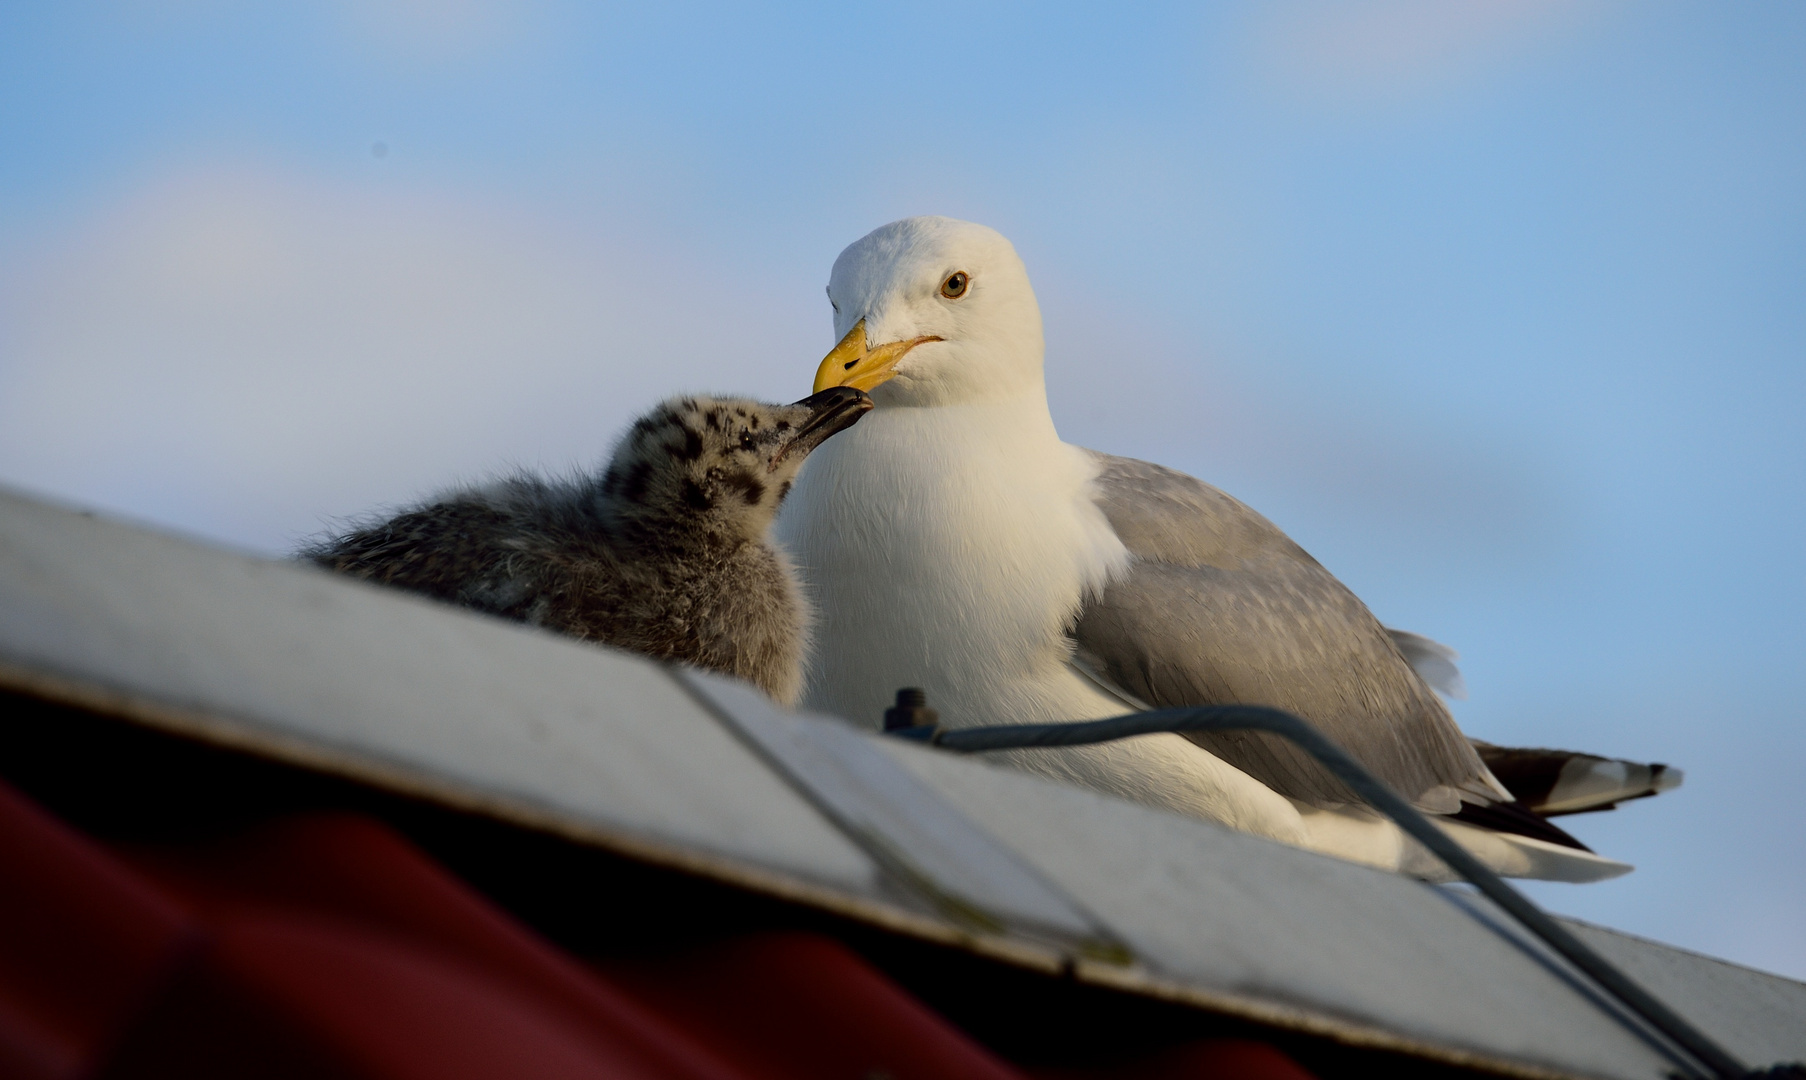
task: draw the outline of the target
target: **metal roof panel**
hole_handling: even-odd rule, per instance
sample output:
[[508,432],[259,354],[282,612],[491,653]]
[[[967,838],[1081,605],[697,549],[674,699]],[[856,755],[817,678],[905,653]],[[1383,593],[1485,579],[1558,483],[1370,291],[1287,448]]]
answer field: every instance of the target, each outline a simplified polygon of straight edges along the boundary
[[[1076,977],[1333,1036],[1526,1075],[1659,1078],[1673,1067],[1657,1045],[1477,897],[1276,844],[987,764],[853,730],[838,720],[790,714],[712,678],[686,681],[658,664],[287,563],[248,557],[0,492],[0,683],[523,823],[1024,963],[1070,970]],[[1752,1063],[1806,1057],[1806,985],[1584,925],[1581,933]],[[948,895],[1004,917],[976,924],[947,909]],[[1101,940],[1127,946],[1122,956],[1091,947]]]

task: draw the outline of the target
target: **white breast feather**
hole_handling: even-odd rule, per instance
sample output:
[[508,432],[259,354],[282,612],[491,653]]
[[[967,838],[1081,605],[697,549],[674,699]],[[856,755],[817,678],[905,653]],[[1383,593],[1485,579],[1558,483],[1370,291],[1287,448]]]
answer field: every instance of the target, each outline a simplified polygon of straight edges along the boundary
[[1036,398],[932,408],[883,407],[815,453],[777,524],[820,613],[807,703],[811,706],[874,727],[900,686],[924,686],[945,723],[964,726],[1028,718],[1067,719],[1075,715],[1048,686],[1064,671],[1070,648],[1065,634],[1084,595],[1096,592],[1128,563],[1128,554],[1088,494],[1096,469],[1084,453],[1059,441],[1042,401]]

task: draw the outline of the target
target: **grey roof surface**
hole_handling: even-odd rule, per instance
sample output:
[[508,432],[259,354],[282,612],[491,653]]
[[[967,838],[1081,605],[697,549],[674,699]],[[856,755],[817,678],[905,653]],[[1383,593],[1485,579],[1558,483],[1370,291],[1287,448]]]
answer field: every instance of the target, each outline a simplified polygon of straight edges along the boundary
[[[87,705],[137,721],[426,797],[1033,967],[1347,1040],[1523,1075],[1660,1078],[1676,1067],[1659,1045],[1482,900],[956,756],[859,732],[839,721],[785,712],[748,688],[332,576],[308,566],[253,558],[0,492],[0,685]],[[1806,984],[1576,923],[1584,937],[1751,1065],[1806,1057]]]

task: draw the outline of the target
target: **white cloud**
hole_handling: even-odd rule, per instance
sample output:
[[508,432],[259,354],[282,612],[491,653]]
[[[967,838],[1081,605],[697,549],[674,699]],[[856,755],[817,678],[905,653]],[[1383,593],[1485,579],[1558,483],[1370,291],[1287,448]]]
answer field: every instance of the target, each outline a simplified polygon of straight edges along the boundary
[[317,529],[321,515],[351,513],[514,462],[565,467],[599,458],[624,422],[653,399],[688,388],[796,396],[805,392],[820,341],[789,329],[739,283],[711,280],[706,258],[600,235],[582,235],[475,201],[379,193],[242,168],[198,170],[160,181],[30,249],[0,253],[0,326],[0,478],[269,549]]
[[1096,449],[1156,460],[1217,484],[1279,519],[1282,527],[1334,538],[1345,553],[1365,546],[1377,565],[1411,563],[1413,575],[1423,576],[1425,562],[1438,562],[1458,572],[1472,572],[1475,557],[1494,563],[1544,556],[1563,519],[1562,497],[1516,446],[1460,429],[1448,419],[1384,404],[1385,393],[1354,400],[1263,369],[1254,356],[1228,356],[1207,342],[1163,336],[1161,329],[1180,325],[1168,312],[1134,311],[1121,297],[1101,308],[1056,285],[1065,295],[1048,305],[1050,401],[1063,436]]
[[517,41],[540,17],[542,5],[523,0],[352,0],[339,5],[344,24],[358,43],[390,57],[432,64],[459,63],[481,58]]
[[1578,0],[1366,0],[1360,4],[1333,0],[1295,0],[1291,3],[1262,6],[1253,37],[1256,60],[1267,76],[1295,95],[1331,105],[1358,105],[1394,101],[1436,91],[1492,73],[1533,52],[1567,40],[1602,14],[1603,4]]
[[[0,254],[0,408],[0,478],[271,550],[319,528],[321,517],[356,513],[514,464],[563,468],[596,461],[632,414],[666,393],[698,389],[800,397],[829,336],[816,282],[825,267],[793,267],[796,252],[733,253],[682,247],[665,227],[654,240],[554,222],[481,200],[322,182],[266,169],[213,167],[168,176],[25,249]],[[1187,468],[1265,503],[1283,494],[1384,545],[1458,548],[1531,543],[1550,513],[1511,464],[1422,428],[1392,431],[1384,417],[1354,415],[1300,387],[1269,386],[1136,329],[1160,320],[1077,304],[1052,283],[1050,391],[1068,437]],[[632,208],[601,211],[626,221]]]

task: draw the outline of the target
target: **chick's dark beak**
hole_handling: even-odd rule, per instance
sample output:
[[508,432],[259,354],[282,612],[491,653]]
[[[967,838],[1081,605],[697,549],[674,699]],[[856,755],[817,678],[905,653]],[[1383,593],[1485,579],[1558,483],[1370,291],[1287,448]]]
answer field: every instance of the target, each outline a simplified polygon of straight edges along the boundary
[[830,437],[851,426],[875,405],[865,391],[843,386],[829,388],[798,401],[794,406],[810,410],[808,416],[796,429],[792,437],[779,448],[770,463],[774,467],[788,457],[800,457],[806,455]]

